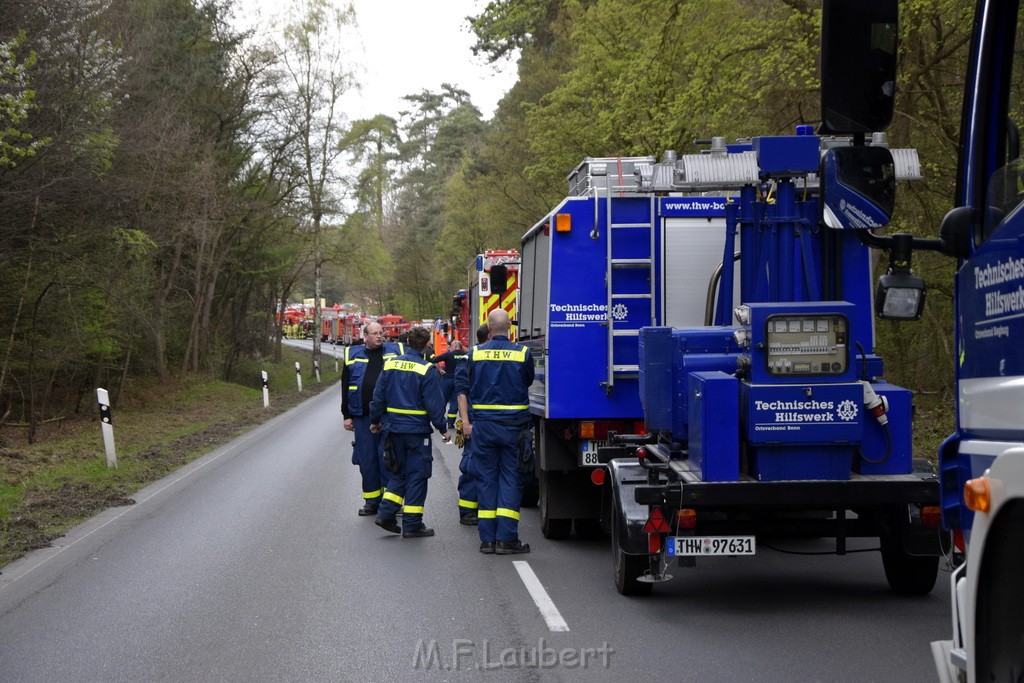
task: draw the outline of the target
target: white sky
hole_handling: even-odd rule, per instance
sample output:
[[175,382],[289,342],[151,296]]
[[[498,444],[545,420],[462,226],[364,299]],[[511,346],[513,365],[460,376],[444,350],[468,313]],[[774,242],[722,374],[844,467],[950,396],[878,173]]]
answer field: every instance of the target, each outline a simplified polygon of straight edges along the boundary
[[[506,60],[488,66],[482,57],[475,57],[470,49],[475,39],[464,17],[479,14],[488,0],[351,0],[355,9],[362,48],[358,78],[362,85],[361,93],[353,96],[346,112],[350,119],[367,118],[382,113],[397,117],[400,110],[409,108],[400,98],[426,89],[438,92],[442,83],[450,83],[467,91],[485,119],[491,118],[498,102],[516,81],[515,61]],[[264,25],[270,17],[288,7],[288,0],[232,0],[240,26]]]

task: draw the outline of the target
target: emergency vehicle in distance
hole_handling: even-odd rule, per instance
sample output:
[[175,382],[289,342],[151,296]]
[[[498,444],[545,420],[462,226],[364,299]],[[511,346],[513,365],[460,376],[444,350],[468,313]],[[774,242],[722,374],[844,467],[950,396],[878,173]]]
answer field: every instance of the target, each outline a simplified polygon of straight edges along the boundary
[[476,344],[475,331],[482,324],[486,323],[489,312],[499,307],[508,312],[513,324],[509,336],[511,342],[517,340],[517,304],[518,300],[520,256],[517,250],[487,250],[474,258],[468,270],[468,287],[464,290],[459,290],[453,298],[450,316],[452,338],[458,338],[467,348]]
[[397,340],[401,334],[408,331],[414,324],[408,321],[402,316],[394,314],[386,314],[376,318],[377,322],[381,324],[386,340]]

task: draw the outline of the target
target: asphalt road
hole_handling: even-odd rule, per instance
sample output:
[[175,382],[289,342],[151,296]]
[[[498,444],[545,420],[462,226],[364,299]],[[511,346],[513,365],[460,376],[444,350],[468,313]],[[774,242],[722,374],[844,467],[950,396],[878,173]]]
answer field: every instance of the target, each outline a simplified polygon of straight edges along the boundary
[[521,530],[534,552],[520,556],[481,556],[474,528],[459,526],[455,512],[458,450],[434,437],[435,461],[424,518],[439,532],[433,539],[405,539],[386,533],[355,513],[361,502],[358,472],[350,461],[349,434],[340,429],[339,392],[332,389],[136,494],[137,505],[112,509],[78,527],[55,544],[5,568],[0,576],[0,681],[242,680],[393,681],[428,680],[551,681],[933,681],[928,642],[949,635],[946,574],[930,597],[903,599],[889,592],[877,552],[838,557],[788,555],[760,548],[757,557],[708,559],[693,570],[675,569],[676,578],[645,598],[623,598],[614,589],[608,541],[547,541],[540,535],[537,510],[524,510]]

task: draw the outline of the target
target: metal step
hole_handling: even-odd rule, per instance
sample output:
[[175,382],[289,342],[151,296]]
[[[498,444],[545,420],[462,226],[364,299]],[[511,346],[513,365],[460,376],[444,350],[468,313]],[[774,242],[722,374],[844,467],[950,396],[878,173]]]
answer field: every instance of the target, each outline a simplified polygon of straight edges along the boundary
[[651,259],[612,259],[609,264],[614,268],[629,268],[650,267],[652,263]]
[[650,229],[651,227],[650,223],[612,223],[614,224],[609,224],[608,228],[641,228]]
[[613,294],[612,296],[613,300],[624,299],[653,299],[653,293],[634,293],[632,294]]
[[613,336],[630,337],[637,337],[639,333],[639,329],[613,329]]
[[624,373],[628,372],[639,373],[639,367],[636,363],[631,365],[613,365],[613,371],[617,373]]

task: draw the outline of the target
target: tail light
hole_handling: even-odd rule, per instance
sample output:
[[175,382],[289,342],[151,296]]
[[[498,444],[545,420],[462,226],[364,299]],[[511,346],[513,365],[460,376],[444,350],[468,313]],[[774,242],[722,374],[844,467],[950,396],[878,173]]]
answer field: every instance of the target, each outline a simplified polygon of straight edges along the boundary
[[683,529],[694,529],[697,524],[697,514],[695,509],[680,509],[677,513],[678,528]]
[[641,447],[636,450],[636,456],[640,459],[644,459],[648,458],[648,452],[645,448]]
[[604,484],[606,477],[606,471],[603,467],[599,467],[592,470],[590,476],[592,483],[596,485],[596,486],[600,486]]
[[921,520],[924,525],[937,527],[941,525],[942,517],[941,508],[937,506],[924,506],[921,510]]

